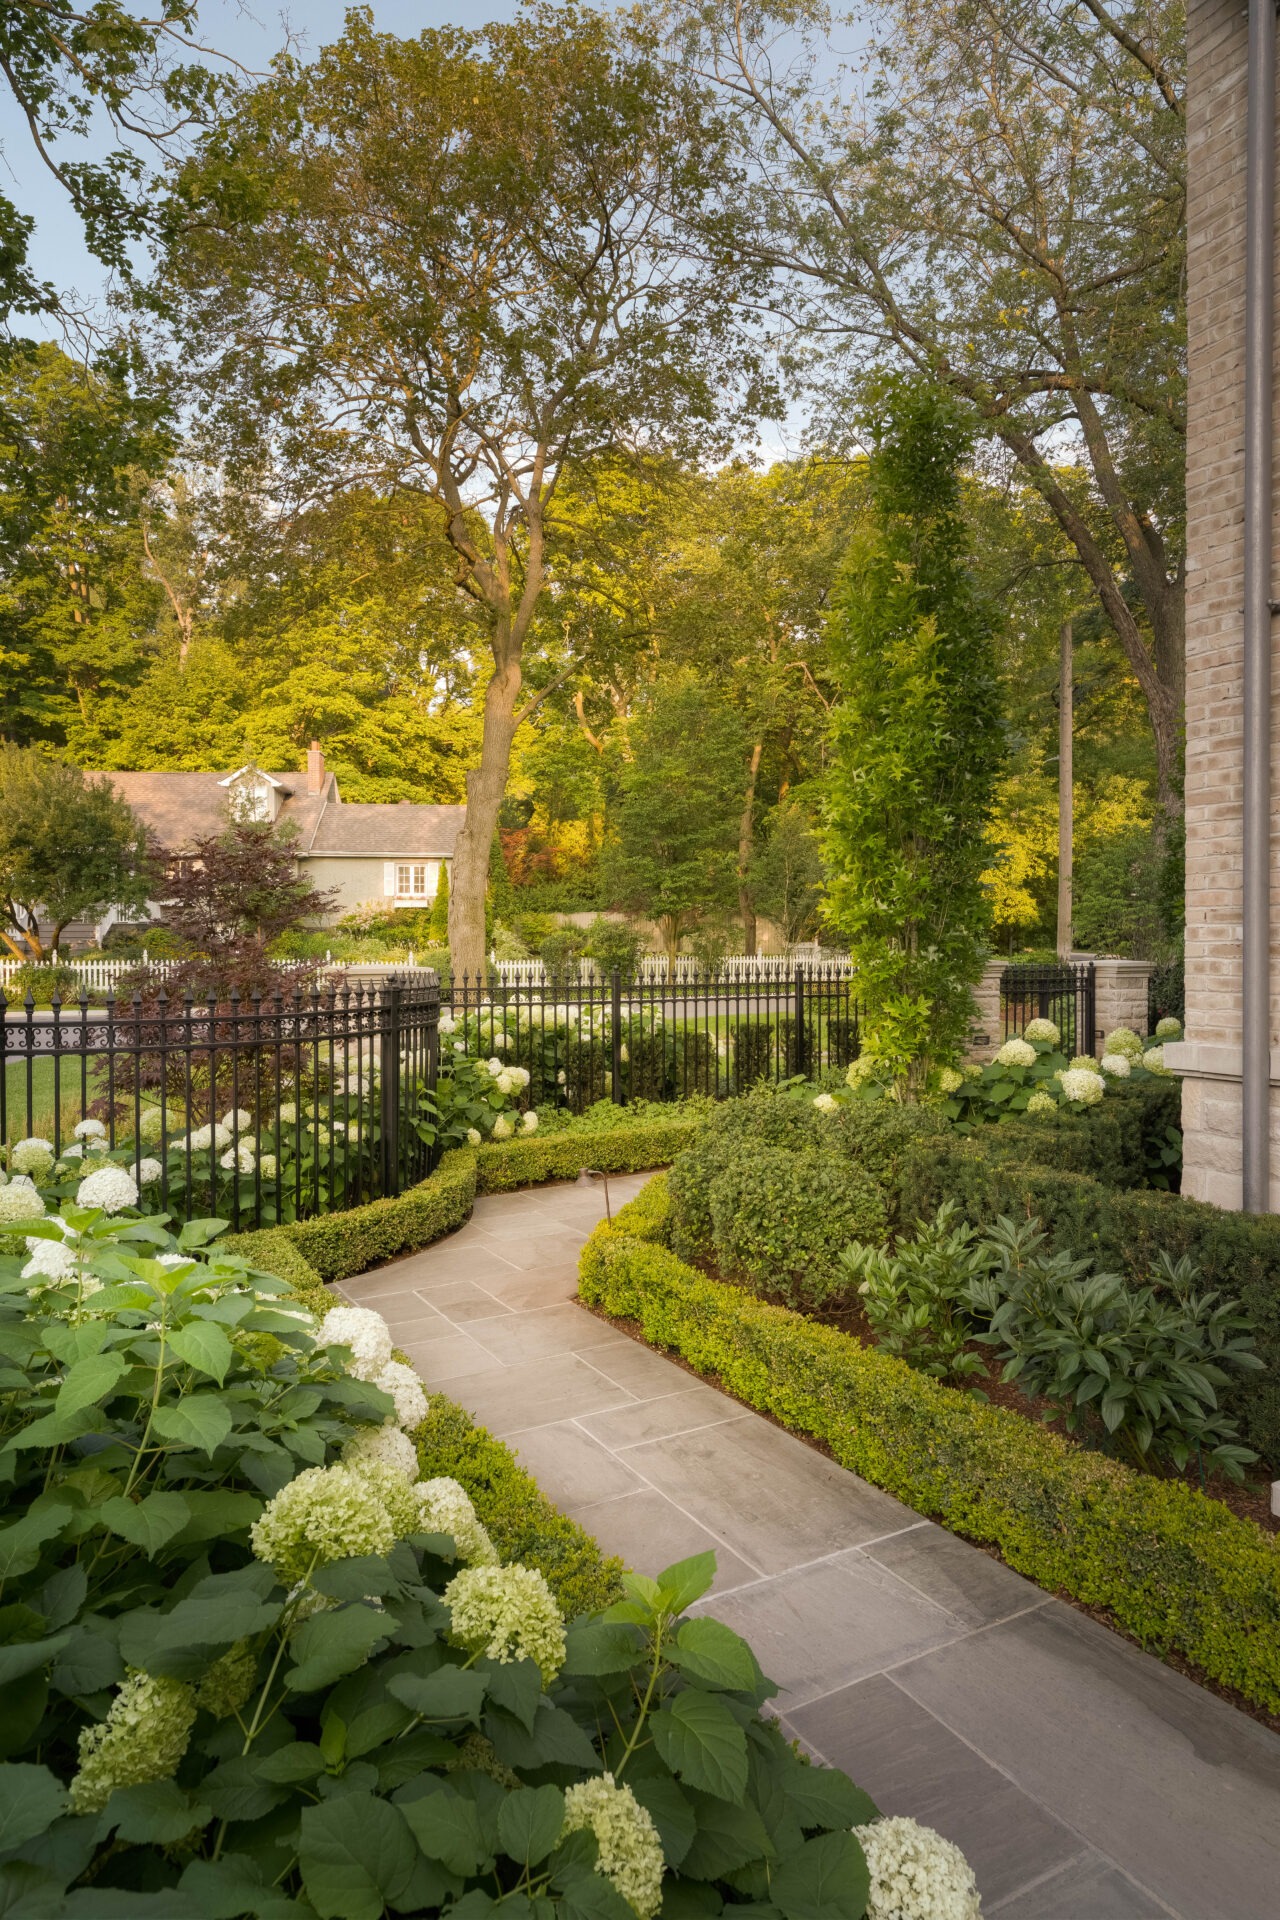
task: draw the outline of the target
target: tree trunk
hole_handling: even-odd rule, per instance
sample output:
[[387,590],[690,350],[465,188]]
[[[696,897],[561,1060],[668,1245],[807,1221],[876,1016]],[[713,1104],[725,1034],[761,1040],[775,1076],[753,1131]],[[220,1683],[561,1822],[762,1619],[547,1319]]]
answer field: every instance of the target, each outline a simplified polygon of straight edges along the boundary
[[1057,924],[1057,950],[1060,959],[1069,960],[1073,942],[1072,923],[1073,857],[1073,631],[1071,621],[1063,622],[1060,637],[1059,753],[1059,860]]
[[521,679],[519,664],[513,663],[495,670],[486,690],[480,765],[467,774],[466,817],[455,846],[449,902],[449,944],[454,977],[469,974],[473,980],[486,977],[485,908],[491,850],[507,781]]
[[748,884],[747,874],[753,848],[754,804],[764,744],[762,740],[754,743],[749,764],[749,776],[740,823],[738,841],[738,887],[739,907],[743,925],[744,953],[755,957],[757,950],[757,926],[753,900]]

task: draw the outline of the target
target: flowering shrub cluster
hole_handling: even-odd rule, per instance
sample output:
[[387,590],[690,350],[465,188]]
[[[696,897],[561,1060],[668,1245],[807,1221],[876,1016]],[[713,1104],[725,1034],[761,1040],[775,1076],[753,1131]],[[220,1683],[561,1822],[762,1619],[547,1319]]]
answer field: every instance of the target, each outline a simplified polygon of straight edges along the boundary
[[[218,1249],[219,1221],[190,1221],[179,1233],[125,1205],[124,1169],[100,1165],[82,1173],[81,1194],[46,1214],[30,1175],[13,1174],[0,1230],[0,1439],[8,1477],[0,1553],[6,1606],[0,1624],[0,1893],[16,1913],[315,1914],[326,1920],[517,1907],[556,1920],[654,1920],[674,1874],[707,1913],[764,1889],[779,1920],[857,1920],[894,1911],[875,1902],[863,1839],[878,1810],[841,1772],[803,1764],[761,1707],[773,1691],[745,1643],[720,1622],[688,1614],[715,1574],[710,1554],[625,1585],[625,1598],[602,1614],[565,1622],[540,1571],[503,1564],[458,1481],[420,1475],[422,1396],[376,1313],[334,1304],[318,1322],[279,1280]],[[882,1845],[876,1874],[891,1887],[893,1848]]]
[[1123,1080],[1135,1083],[1166,1072],[1162,1041],[1179,1037],[1182,1029],[1175,1019],[1161,1021],[1154,1046],[1127,1028],[1115,1028],[1106,1036],[1100,1059],[1085,1054],[1068,1058],[1062,1050],[1060,1030],[1053,1021],[1041,1018],[1029,1021],[1022,1034],[1006,1040],[986,1067],[953,1071],[937,1088],[943,1110],[963,1134],[985,1123],[1025,1113],[1034,1116],[1065,1110],[1082,1113],[1104,1101],[1109,1083]]

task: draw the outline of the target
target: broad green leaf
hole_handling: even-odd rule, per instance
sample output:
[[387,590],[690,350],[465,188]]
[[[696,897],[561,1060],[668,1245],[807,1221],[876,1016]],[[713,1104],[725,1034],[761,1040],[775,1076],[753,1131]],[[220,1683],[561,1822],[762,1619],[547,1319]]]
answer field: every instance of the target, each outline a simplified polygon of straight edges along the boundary
[[110,1623],[102,1620],[97,1622],[89,1621],[74,1630],[67,1645],[54,1663],[50,1676],[51,1683],[57,1691],[70,1696],[91,1694],[113,1685],[124,1678],[124,1663],[119,1653]]
[[543,1698],[540,1702],[532,1733],[527,1732],[516,1722],[506,1715],[486,1714],[483,1730],[505,1763],[516,1768],[533,1768],[553,1764],[576,1767],[591,1772],[599,1772],[601,1763],[588,1737],[570,1714]]
[[118,1353],[98,1353],[77,1361],[66,1374],[56,1396],[55,1409],[60,1419],[72,1416],[107,1399],[129,1368],[129,1362]]
[[427,1720],[436,1722],[469,1721],[478,1726],[486,1685],[485,1675],[446,1665],[425,1678],[410,1674],[399,1674],[388,1680],[388,1691],[397,1699]]
[[170,1779],[116,1789],[111,1795],[101,1816],[100,1830],[104,1838],[114,1827],[120,1840],[135,1843],[172,1844],[194,1830],[206,1826],[212,1816],[211,1808],[191,1796]]
[[158,1409],[152,1423],[153,1431],[165,1439],[184,1445],[193,1445],[211,1456],[233,1428],[231,1410],[218,1395],[207,1393],[185,1396],[178,1403]]
[[50,1576],[41,1590],[40,1609],[46,1620],[50,1631],[55,1631],[75,1620],[87,1593],[87,1575],[83,1567],[77,1564],[63,1569]]
[[566,1658],[563,1672],[570,1675],[604,1676],[629,1670],[640,1657],[641,1642],[631,1625],[620,1622],[611,1623],[597,1619],[580,1623],[570,1628],[566,1636]]
[[666,1765],[686,1783],[728,1801],[739,1802],[747,1787],[748,1765],[745,1732],[722,1699],[714,1695],[688,1689],[652,1716],[651,1725],[655,1746]]
[[869,1796],[837,1768],[809,1766],[795,1760],[785,1773],[784,1790],[787,1798],[803,1827],[839,1830],[867,1824],[879,1818],[879,1810]]
[[290,1784],[313,1779],[327,1768],[327,1755],[312,1742],[295,1741],[258,1759],[258,1769],[261,1777],[274,1783]]
[[263,1502],[252,1494],[225,1489],[205,1490],[184,1488],[183,1497],[187,1504],[190,1516],[181,1533],[181,1544],[187,1546],[208,1539],[228,1539],[237,1534],[246,1533],[263,1511]]
[[714,1580],[716,1569],[716,1557],[714,1551],[706,1551],[672,1565],[658,1575],[658,1586],[661,1603],[669,1613],[680,1614],[708,1591]]
[[0,1853],[12,1850],[45,1831],[64,1810],[67,1803],[65,1789],[46,1766],[25,1763],[0,1763]]
[[223,1328],[207,1320],[193,1319],[170,1335],[169,1348],[196,1371],[211,1376],[221,1385],[233,1356],[233,1347]]
[[635,1920],[634,1911],[617,1891],[610,1880],[600,1873],[589,1873],[576,1878],[569,1883],[561,1896],[559,1906],[561,1920]]
[[72,1509],[69,1503],[55,1501],[46,1506],[31,1509],[13,1526],[0,1530],[0,1581],[30,1572],[38,1563],[42,1544],[59,1535],[72,1517]]
[[400,1810],[425,1854],[454,1873],[466,1876],[487,1868],[491,1855],[482,1835],[479,1812],[475,1804],[446,1784],[416,1799],[400,1803]]
[[453,1742],[424,1728],[420,1728],[399,1738],[395,1738],[376,1749],[368,1749],[371,1760],[377,1764],[380,1790],[389,1794],[428,1768],[440,1768],[454,1758],[457,1750]]
[[138,1547],[150,1557],[182,1531],[190,1517],[190,1509],[184,1496],[174,1492],[155,1492],[138,1502],[119,1495],[98,1508],[98,1516],[108,1529]]
[[299,1858],[304,1887],[321,1920],[381,1920],[386,1907],[395,1903],[410,1881],[416,1863],[414,1840],[399,1809],[367,1793],[357,1793],[306,1808],[302,1813]]
[[290,1787],[265,1780],[258,1771],[258,1759],[252,1754],[246,1756],[237,1755],[223,1762],[200,1781],[201,1797],[211,1805],[215,1814],[228,1822],[257,1820],[293,1797]]
[[636,1799],[649,1813],[657,1826],[667,1864],[675,1868],[680,1867],[695,1836],[697,1822],[691,1803],[675,1781],[666,1776],[656,1775],[650,1777],[630,1778],[628,1783]]
[[708,1686],[753,1693],[762,1683],[763,1675],[753,1653],[744,1640],[721,1622],[708,1618],[694,1618],[683,1622],[667,1655],[682,1672]]
[[691,1790],[690,1799],[695,1815],[696,1831],[681,1864],[681,1874],[694,1879],[717,1880],[756,1861],[764,1859],[770,1853],[769,1836],[758,1811],[753,1805],[736,1805],[708,1794]]
[[22,1754],[36,1733],[47,1707],[50,1683],[42,1671],[34,1671],[0,1689],[0,1759]]
[[559,1787],[549,1786],[512,1791],[503,1802],[498,1813],[498,1839],[503,1852],[516,1862],[535,1866],[545,1859],[558,1842],[564,1821],[564,1793]]
[[488,1697],[492,1705],[510,1714],[528,1731],[532,1732],[542,1696],[541,1674],[535,1662],[524,1659],[506,1664],[496,1662],[486,1666],[486,1685]]
[[73,1636],[68,1629],[56,1635],[30,1641],[21,1641],[0,1647],[0,1686],[6,1685],[46,1666]]
[[308,1692],[327,1686],[364,1663],[373,1647],[387,1636],[391,1626],[386,1615],[368,1606],[352,1605],[336,1611],[321,1612],[311,1617],[291,1638],[290,1649],[295,1662],[285,1675],[285,1684],[291,1691]]
[[314,1588],[328,1597],[342,1602],[357,1601],[368,1597],[381,1596],[392,1591],[399,1583],[384,1557],[372,1555],[365,1555],[333,1562],[317,1569],[311,1578]]
[[787,1920],[862,1920],[869,1895],[869,1875],[862,1847],[853,1833],[831,1831],[806,1841],[800,1850],[784,1860],[772,1875],[770,1890],[774,1902]]

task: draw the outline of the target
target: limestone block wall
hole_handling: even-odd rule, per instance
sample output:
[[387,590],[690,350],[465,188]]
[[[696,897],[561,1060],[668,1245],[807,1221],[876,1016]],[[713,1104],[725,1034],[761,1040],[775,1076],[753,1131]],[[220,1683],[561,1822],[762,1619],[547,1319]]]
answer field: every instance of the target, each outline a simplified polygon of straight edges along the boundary
[[[1240,1104],[1242,887],[1243,435],[1243,331],[1247,13],[1240,0],[1189,0],[1188,305],[1189,352],[1186,771],[1187,867],[1186,1040],[1167,1052],[1168,1063],[1184,1075],[1185,1193],[1229,1207],[1241,1202]],[[1272,836],[1272,957],[1273,1138],[1280,1127],[1280,1084],[1276,1048],[1280,1025],[1280,858]],[[1280,1211],[1280,1151],[1272,1153],[1272,1208]],[[1272,710],[1273,768],[1280,712]],[[1280,709],[1280,658],[1274,664],[1276,699]]]

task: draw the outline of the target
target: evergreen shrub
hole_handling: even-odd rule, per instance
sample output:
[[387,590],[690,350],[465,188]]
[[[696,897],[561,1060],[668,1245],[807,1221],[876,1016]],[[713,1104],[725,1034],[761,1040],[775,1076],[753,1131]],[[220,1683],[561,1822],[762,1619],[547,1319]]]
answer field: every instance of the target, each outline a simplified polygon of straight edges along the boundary
[[881,1191],[875,1179],[834,1152],[795,1152],[766,1148],[737,1154],[711,1181],[708,1192],[712,1244],[718,1266],[726,1275],[744,1277],[757,1291],[775,1294],[801,1310],[816,1310],[851,1287],[837,1256],[854,1240],[878,1240],[884,1237],[888,1219]]

